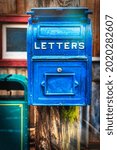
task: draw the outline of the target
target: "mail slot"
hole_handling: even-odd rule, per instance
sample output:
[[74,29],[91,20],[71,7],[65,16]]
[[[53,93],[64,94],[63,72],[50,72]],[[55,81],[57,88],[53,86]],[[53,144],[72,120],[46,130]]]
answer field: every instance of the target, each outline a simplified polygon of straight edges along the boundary
[[87,9],[89,8],[79,7],[66,8],[32,8],[30,12],[27,13],[31,15],[29,19],[27,33],[27,43],[28,65],[28,100],[30,105],[81,105],[79,106],[89,105],[91,101],[91,79],[92,57],[92,33],[91,22],[87,15],[91,13],[91,11]]

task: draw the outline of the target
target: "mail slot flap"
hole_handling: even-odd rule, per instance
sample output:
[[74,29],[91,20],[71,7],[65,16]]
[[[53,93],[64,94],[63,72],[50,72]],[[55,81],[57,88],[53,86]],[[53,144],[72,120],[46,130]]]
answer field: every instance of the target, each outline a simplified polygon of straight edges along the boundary
[[35,61],[53,61],[51,60],[56,61],[88,61],[88,57],[86,56],[33,56],[32,58],[32,62]]
[[79,83],[75,80],[75,73],[60,73],[62,74],[56,73],[45,73],[45,78],[44,82],[43,80],[41,84],[44,89],[44,95],[53,95],[51,96],[58,95],[74,95],[75,93],[75,87],[78,86]]
[[83,39],[84,37],[85,32],[85,28],[82,24],[82,26],[77,24],[72,24],[71,22],[71,25],[65,24],[64,23],[61,27],[61,24],[56,25],[58,24],[48,25],[49,24],[38,25],[37,38],[38,39],[74,39],[72,38],[77,39]]

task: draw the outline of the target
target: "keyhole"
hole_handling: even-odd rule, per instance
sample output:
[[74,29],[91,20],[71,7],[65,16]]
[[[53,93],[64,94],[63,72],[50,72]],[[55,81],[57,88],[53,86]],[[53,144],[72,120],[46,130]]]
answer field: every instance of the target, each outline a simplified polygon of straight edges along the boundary
[[62,68],[58,67],[60,68],[57,68],[57,72],[60,72],[58,73],[62,72]]

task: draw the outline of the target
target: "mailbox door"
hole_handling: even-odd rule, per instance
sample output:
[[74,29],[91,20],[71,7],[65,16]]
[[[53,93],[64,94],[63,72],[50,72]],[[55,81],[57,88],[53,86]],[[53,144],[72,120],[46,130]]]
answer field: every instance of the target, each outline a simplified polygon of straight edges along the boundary
[[32,89],[29,99],[30,97],[30,100],[33,94],[33,104],[44,105],[75,105],[79,104],[83,105],[86,103],[87,99],[86,95],[87,95],[86,91],[87,77],[86,79],[87,73],[87,65],[86,61],[81,61],[77,62],[77,61],[68,62],[62,61],[58,62],[52,61],[54,62],[48,61],[42,61],[38,62],[36,60],[33,64],[33,70],[32,83],[34,86],[35,87],[31,87],[31,85],[30,83],[30,88],[32,88]]

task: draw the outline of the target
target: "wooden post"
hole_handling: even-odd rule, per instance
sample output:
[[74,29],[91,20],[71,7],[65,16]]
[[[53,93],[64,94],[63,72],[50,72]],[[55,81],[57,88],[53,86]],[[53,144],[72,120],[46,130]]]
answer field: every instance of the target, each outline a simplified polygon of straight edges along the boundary
[[60,133],[61,135],[60,128],[60,122],[59,107],[43,107],[37,106],[36,119],[37,117],[36,128],[36,150],[41,150],[39,149],[48,150],[61,150],[61,137]]

